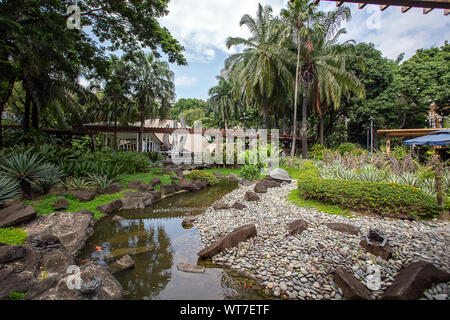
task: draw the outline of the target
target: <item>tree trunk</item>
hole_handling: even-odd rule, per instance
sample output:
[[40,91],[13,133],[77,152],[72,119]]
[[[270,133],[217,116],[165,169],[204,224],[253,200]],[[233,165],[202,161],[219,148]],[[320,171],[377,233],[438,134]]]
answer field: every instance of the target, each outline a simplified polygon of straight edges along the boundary
[[287,130],[287,118],[286,113],[283,114],[282,123],[282,134],[285,134]]
[[144,130],[145,118],[145,106],[142,106],[141,109],[141,121],[140,128],[138,136],[139,144],[137,140],[137,148],[139,145],[139,149],[138,152],[143,152],[143,142],[142,144]]
[[24,200],[31,200],[32,198],[32,192],[31,185],[28,181],[24,180],[21,180],[20,183],[21,188],[22,192],[22,196]]
[[31,100],[31,97],[27,90],[26,93],[26,95],[24,107],[23,126],[24,132],[27,134],[29,132],[30,118]]
[[34,129],[38,129],[39,125],[39,124],[38,105],[33,101],[32,103],[31,118],[31,122],[32,126]]
[[115,116],[114,125],[114,149],[117,150],[117,116]]
[[7,91],[4,97],[0,103],[0,147],[1,147],[3,143],[2,140],[2,116],[4,109],[4,108],[12,93],[14,86],[15,81],[15,77],[14,76],[9,82]]
[[266,94],[264,94],[262,99],[263,117],[263,122],[262,127],[263,129],[267,129],[267,107]]
[[92,144],[92,148],[93,152],[96,152],[97,151],[97,147],[96,140],[94,136],[95,135],[90,135],[91,140]]
[[303,158],[306,159],[308,158],[308,154],[307,135],[307,95],[308,85],[306,81],[304,84],[303,98],[302,105],[302,126],[301,130],[302,144],[302,150]]
[[293,129],[292,138],[291,153],[291,157],[290,166],[292,166],[294,157],[295,155],[296,139],[296,135],[297,113],[297,108],[298,86],[299,75],[300,53],[300,34],[301,33],[297,32],[297,38],[298,44],[297,53],[296,74],[295,84],[294,95],[294,108]]
[[320,139],[320,144],[323,145],[324,145],[324,130],[323,119],[323,115],[320,115],[319,122]]

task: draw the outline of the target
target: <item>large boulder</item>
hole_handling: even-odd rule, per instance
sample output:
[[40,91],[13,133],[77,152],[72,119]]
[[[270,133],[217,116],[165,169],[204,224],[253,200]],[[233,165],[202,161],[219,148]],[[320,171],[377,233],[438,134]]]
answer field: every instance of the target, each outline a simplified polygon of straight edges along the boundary
[[260,181],[255,184],[254,191],[256,193],[265,193],[267,192],[267,188],[265,184],[264,183]]
[[256,226],[253,224],[250,224],[239,227],[230,233],[222,237],[212,244],[206,248],[197,253],[201,258],[209,258],[215,255],[221,251],[225,249],[237,246],[239,242],[245,241],[250,238],[256,236],[257,234]]
[[38,218],[24,228],[27,232],[30,240],[36,235],[50,234],[56,236],[69,253],[75,256],[83,247],[87,239],[93,234],[95,221],[93,213],[87,214],[83,212],[68,213],[60,212],[38,217]]
[[305,230],[307,229],[308,225],[308,223],[304,220],[300,219],[297,219],[290,223],[289,226],[288,231],[290,235],[299,234],[300,234]]
[[369,289],[365,286],[351,273],[346,271],[342,268],[338,267],[335,272],[334,277],[334,281],[340,289],[341,288],[344,294],[344,298],[350,300],[370,300],[370,293]]
[[292,180],[292,178],[291,178],[286,170],[279,168],[275,168],[270,171],[269,176],[273,179],[278,182],[282,182],[284,181],[290,183]]
[[4,209],[0,210],[0,227],[8,227],[27,222],[36,218],[37,213],[33,207],[20,202],[7,207]]
[[247,191],[244,196],[244,200],[247,201],[259,201],[260,199],[260,198],[256,193],[249,191]]
[[160,189],[161,195],[165,196],[164,195],[176,192],[176,189],[175,185],[171,184],[162,184],[160,187]]
[[182,179],[177,183],[181,190],[185,190],[192,191],[197,190],[200,188],[194,182]]
[[114,212],[115,212],[121,208],[122,208],[123,204],[121,199],[118,199],[103,205],[98,206],[97,209],[102,212],[106,214],[110,214]]
[[112,194],[117,193],[121,191],[121,187],[120,183],[113,183],[106,189],[101,193],[106,194]]
[[[91,300],[120,300],[123,296],[123,288],[117,280],[113,276],[105,265],[93,264],[87,264],[80,267],[81,287],[78,289],[75,285],[69,288],[68,284],[74,284],[73,275],[68,275],[57,282],[56,285],[33,299],[37,300],[83,300],[87,299]],[[86,287],[91,283],[98,279],[99,286],[96,286],[96,289],[87,291]]]
[[225,210],[230,208],[224,201],[220,200],[219,200],[213,205],[213,209],[217,211],[218,210]]
[[25,256],[26,251],[24,247],[23,246],[15,245],[0,245],[0,264],[8,263],[22,258]]
[[69,204],[67,199],[65,198],[59,198],[55,200],[52,207],[54,210],[59,211],[67,209]]
[[327,223],[326,226],[330,229],[337,231],[354,235],[358,235],[360,231],[360,228],[355,226],[343,223]]
[[77,190],[75,191],[71,191],[70,193],[76,197],[80,202],[86,202],[91,201],[96,197],[96,193],[92,191],[87,191]]
[[374,255],[379,256],[386,260],[388,260],[392,258],[394,253],[393,249],[387,243],[383,246],[379,245],[382,243],[374,242],[369,244],[364,238],[360,242],[360,246],[362,246],[366,251],[371,253]]
[[418,262],[413,262],[408,265],[399,273],[391,286],[386,291],[383,297],[384,300],[416,300],[420,298],[424,295],[424,291],[432,286],[432,284],[450,281],[450,273],[447,272],[438,268],[429,262],[423,261],[416,261]]

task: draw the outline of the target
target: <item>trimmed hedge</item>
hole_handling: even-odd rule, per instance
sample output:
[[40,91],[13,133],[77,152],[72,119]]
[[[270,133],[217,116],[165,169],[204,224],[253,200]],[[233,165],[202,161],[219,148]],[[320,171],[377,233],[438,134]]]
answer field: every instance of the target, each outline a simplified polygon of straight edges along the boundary
[[305,199],[313,199],[337,205],[354,210],[374,212],[382,215],[399,216],[411,216],[432,217],[440,213],[440,209],[436,203],[434,198],[426,194],[418,188],[412,186],[392,183],[350,180],[326,179],[319,178],[319,169],[312,163],[308,162],[302,167],[298,183],[299,196]]

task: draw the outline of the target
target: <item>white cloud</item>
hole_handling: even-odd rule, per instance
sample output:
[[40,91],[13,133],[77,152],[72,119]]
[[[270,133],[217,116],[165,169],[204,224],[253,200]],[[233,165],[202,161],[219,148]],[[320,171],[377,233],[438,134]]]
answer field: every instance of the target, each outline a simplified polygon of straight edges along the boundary
[[184,76],[186,75],[180,75],[182,76],[177,76],[175,79],[175,86],[184,87],[189,87],[197,83],[198,79],[194,77]]
[[[215,60],[218,51],[229,53],[234,52],[227,50],[225,44],[226,38],[230,36],[240,36],[245,37],[249,35],[247,28],[239,26],[240,17],[247,13],[254,16],[259,2],[263,5],[271,5],[275,14],[279,14],[281,8],[286,6],[287,0],[172,0],[169,4],[169,15],[160,19],[162,25],[167,27],[171,32],[186,48],[185,55],[189,62],[203,62],[208,63]],[[413,55],[418,48],[426,48],[443,45],[445,39],[450,39],[450,18],[443,15],[443,10],[434,10],[426,15],[422,15],[422,9],[414,8],[403,14],[401,12],[400,7],[394,6],[390,7],[381,13],[381,28],[377,30],[367,28],[367,20],[379,6],[368,6],[363,10],[357,9],[357,4],[348,4],[352,10],[353,19],[346,25],[349,34],[343,39],[353,39],[359,42],[371,42],[375,44],[376,48],[382,51],[383,55],[393,59],[401,53],[406,52],[406,59]],[[329,10],[335,8],[335,3],[322,1],[321,9]]]
[[272,6],[274,14],[278,14],[282,7],[286,6],[286,2],[282,0],[251,1],[247,0],[172,0],[169,4],[169,15],[159,20],[161,24],[169,29],[176,39],[180,41],[186,48],[185,55],[189,61],[209,62],[215,59],[217,49],[228,53],[225,43],[228,36],[248,36],[249,32],[245,26],[240,27],[239,22],[242,16],[247,13],[254,16],[256,12],[258,1],[263,5],[268,4]]

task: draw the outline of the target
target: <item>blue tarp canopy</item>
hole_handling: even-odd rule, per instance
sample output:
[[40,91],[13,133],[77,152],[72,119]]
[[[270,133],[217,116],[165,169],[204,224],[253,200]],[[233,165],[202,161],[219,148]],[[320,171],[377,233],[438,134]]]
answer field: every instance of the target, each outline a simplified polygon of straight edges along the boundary
[[450,146],[450,129],[446,129],[444,130],[440,130],[435,132],[431,134],[404,141],[404,145],[421,145],[442,146]]

